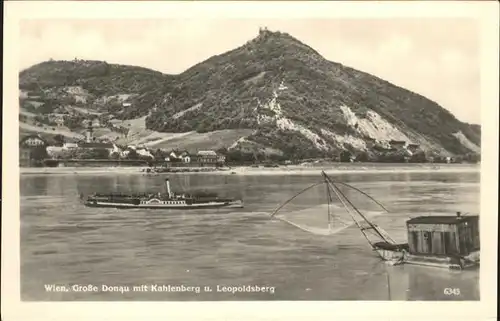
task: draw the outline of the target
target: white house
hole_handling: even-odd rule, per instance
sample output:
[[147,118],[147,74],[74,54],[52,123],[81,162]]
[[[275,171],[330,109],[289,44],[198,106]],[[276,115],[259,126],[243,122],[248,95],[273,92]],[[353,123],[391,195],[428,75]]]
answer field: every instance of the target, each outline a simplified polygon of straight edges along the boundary
[[78,144],[74,142],[66,142],[64,143],[62,148],[65,149],[65,150],[78,148]]
[[191,158],[190,155],[187,154],[185,155],[180,156],[182,157],[182,162],[185,163],[189,163],[191,162]]
[[185,151],[181,153],[177,153],[173,151],[164,159],[168,162],[176,160],[181,162],[184,163],[190,163],[191,161],[191,157],[187,151]]
[[46,147],[47,154],[51,157],[53,157],[58,154],[62,152],[64,149],[64,147],[54,146],[50,146]]
[[125,150],[120,152],[120,157],[125,158],[127,157],[130,152],[129,150]]
[[120,148],[115,145],[117,144],[113,144],[113,148],[111,152],[112,153],[120,153],[121,151],[121,149]]
[[137,154],[138,154],[145,157],[149,157],[153,159],[154,159],[154,157],[150,152],[150,151],[146,149],[142,149],[142,148],[140,149],[136,149]]

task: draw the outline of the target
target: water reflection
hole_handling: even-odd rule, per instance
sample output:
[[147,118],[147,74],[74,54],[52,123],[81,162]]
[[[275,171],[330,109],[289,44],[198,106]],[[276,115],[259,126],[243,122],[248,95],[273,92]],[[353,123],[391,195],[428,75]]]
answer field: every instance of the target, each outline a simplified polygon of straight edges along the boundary
[[[111,175],[22,176],[21,181],[21,287],[23,300],[312,300],[389,300],[464,300],[479,299],[478,271],[453,272],[416,266],[387,266],[381,263],[367,245],[358,229],[350,228],[329,237],[313,235],[268,218],[269,213],[296,193],[321,179],[319,175],[277,176],[201,175],[169,175],[174,190],[211,189],[226,195],[245,198],[246,207],[238,211],[219,210],[215,211],[199,210],[191,212],[96,209],[86,208],[79,204],[77,195],[81,193],[106,192],[134,192],[163,190],[165,176]],[[375,221],[397,240],[406,240],[405,222],[409,217],[427,213],[435,214],[447,210],[479,211],[479,178],[477,173],[395,173],[391,174],[351,174],[331,175],[335,179],[349,182],[366,191],[389,208],[392,212],[377,217]],[[88,283],[97,284],[141,284],[152,282],[171,284],[182,282],[196,284],[255,284],[276,286],[276,294],[242,294],[238,295],[155,293],[116,294],[46,293],[42,284],[59,283]],[[298,206],[309,207],[325,199],[325,188],[319,188],[318,192],[301,199]],[[360,207],[369,210],[374,205],[356,197],[352,192],[344,189]],[[460,287],[462,295],[458,297],[444,296],[445,287]]]

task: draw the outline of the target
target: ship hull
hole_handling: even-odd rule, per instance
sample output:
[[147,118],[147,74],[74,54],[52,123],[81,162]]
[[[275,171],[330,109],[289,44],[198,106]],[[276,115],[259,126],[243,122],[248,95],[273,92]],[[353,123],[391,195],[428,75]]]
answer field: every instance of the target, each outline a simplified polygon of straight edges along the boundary
[[373,248],[382,259],[382,260],[386,261],[391,264],[395,265],[404,263],[406,261],[408,253],[408,244],[393,244],[385,242],[379,242],[374,244]]
[[478,267],[480,264],[480,251],[478,250],[464,257],[439,256],[410,254],[406,261],[407,264],[424,266],[460,270]]
[[243,208],[243,204],[241,201],[223,202],[196,203],[192,204],[135,204],[119,203],[96,201],[88,201],[83,204],[88,207],[106,208],[129,209],[175,209],[179,210],[200,209],[227,208]]

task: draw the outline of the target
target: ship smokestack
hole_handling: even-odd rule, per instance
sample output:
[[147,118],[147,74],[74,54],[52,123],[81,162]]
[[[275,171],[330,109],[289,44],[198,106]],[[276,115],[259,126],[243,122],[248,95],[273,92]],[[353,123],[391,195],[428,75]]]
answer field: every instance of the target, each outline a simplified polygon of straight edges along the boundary
[[461,212],[457,211],[459,212],[456,212],[456,215],[458,218],[461,217]]
[[166,193],[167,193],[169,198],[173,197],[172,196],[171,192],[169,179],[168,178],[166,179],[165,180]]

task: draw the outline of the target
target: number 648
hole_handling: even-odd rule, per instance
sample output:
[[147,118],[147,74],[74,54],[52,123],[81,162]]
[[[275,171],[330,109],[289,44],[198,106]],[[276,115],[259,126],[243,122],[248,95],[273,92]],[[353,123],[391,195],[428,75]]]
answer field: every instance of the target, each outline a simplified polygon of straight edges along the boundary
[[444,290],[444,294],[446,295],[450,295],[459,296],[460,294],[460,289],[458,288],[445,288]]

